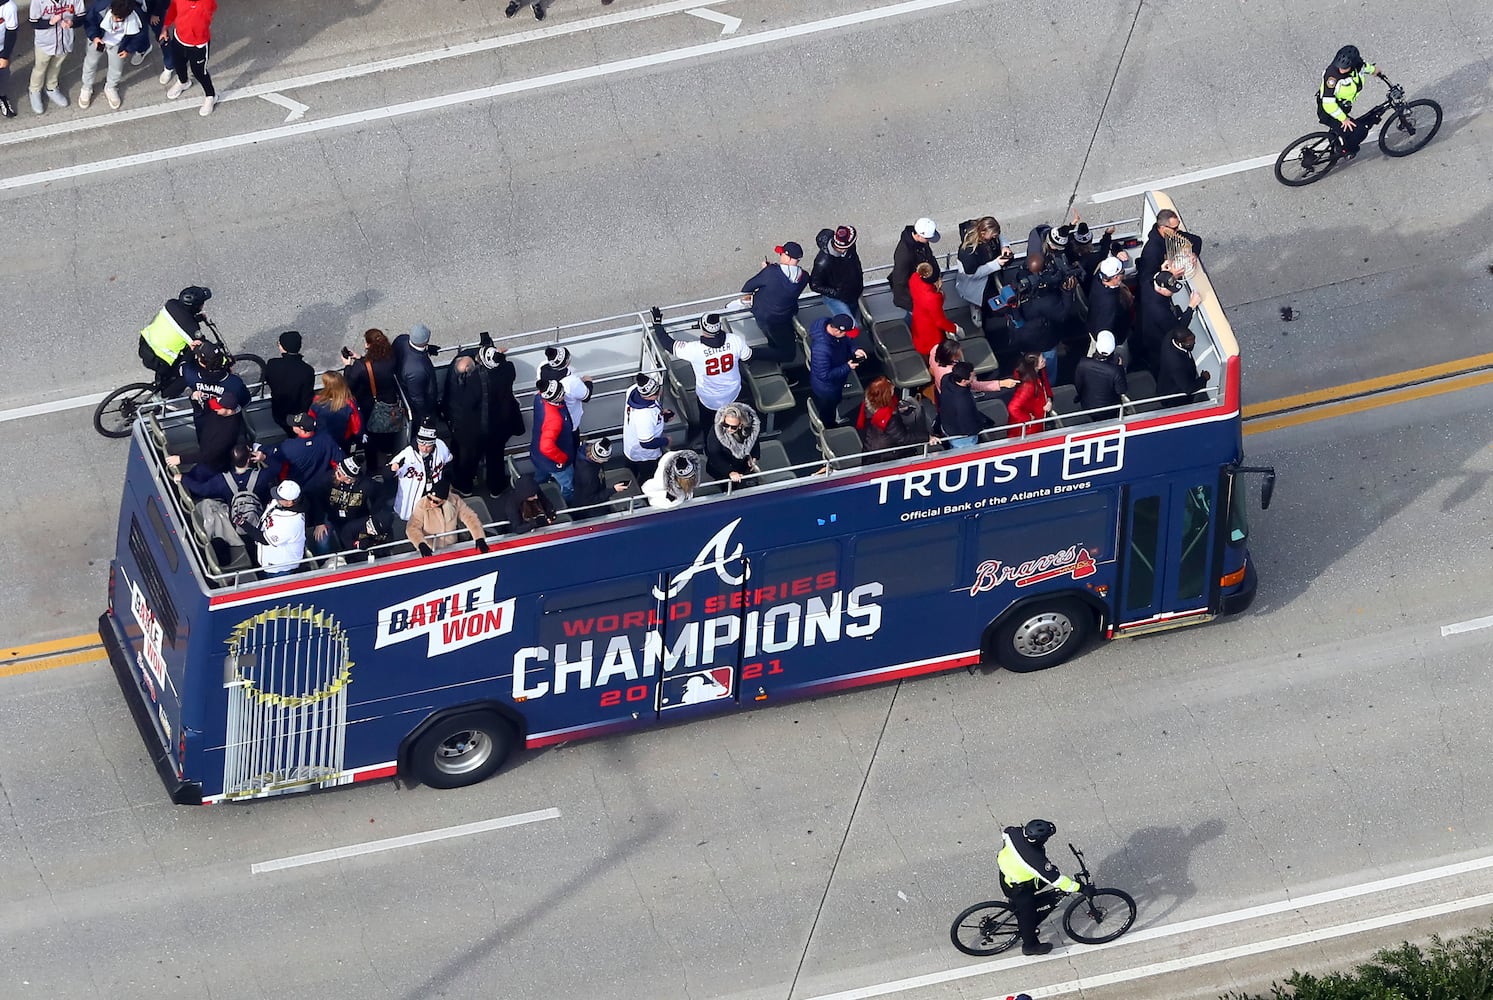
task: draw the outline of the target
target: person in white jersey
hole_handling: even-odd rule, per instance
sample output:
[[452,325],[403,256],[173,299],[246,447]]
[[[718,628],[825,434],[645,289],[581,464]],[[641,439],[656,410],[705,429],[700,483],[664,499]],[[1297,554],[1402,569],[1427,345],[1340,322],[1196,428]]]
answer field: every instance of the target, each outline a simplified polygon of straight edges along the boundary
[[701,424],[708,434],[714,425],[716,412],[726,405],[739,399],[742,389],[741,364],[752,357],[752,349],[740,334],[726,331],[722,317],[716,313],[706,313],[698,322],[701,333],[700,341],[675,341],[672,348],[675,356],[690,363],[694,371],[696,392],[701,410]]

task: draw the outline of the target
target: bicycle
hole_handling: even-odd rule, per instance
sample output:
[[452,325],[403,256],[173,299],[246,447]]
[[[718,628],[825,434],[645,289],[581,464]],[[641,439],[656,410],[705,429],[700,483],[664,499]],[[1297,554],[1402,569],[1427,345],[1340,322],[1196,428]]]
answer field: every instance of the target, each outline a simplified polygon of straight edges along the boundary
[[[163,401],[167,398],[155,382],[136,382],[120,387],[107,394],[94,410],[93,421],[95,429],[106,438],[121,439],[129,436],[140,409],[146,404]],[[251,399],[259,397],[263,390],[264,359],[254,354],[229,352],[213,321],[204,318],[204,324],[211,335],[203,340],[211,340],[230,357],[232,367],[249,388]]]
[[[1129,894],[1117,888],[1096,888],[1081,851],[1070,842],[1069,846],[1078,861],[1079,869],[1075,876],[1080,888],[1064,911],[1062,922],[1064,930],[1070,938],[1084,944],[1103,944],[1117,939],[1131,928],[1137,915],[1137,904]],[[1019,930],[1015,914],[1008,902],[991,900],[975,904],[962,911],[954,920],[950,929],[951,941],[959,951],[972,956],[990,956],[1006,951],[1019,941]],[[1066,894],[1053,887],[1038,893],[1038,927],[1056,909]]]
[[[1425,146],[1438,132],[1443,120],[1443,110],[1436,101],[1428,99],[1405,101],[1405,88],[1382,77],[1389,90],[1387,99],[1357,119],[1360,128],[1372,128],[1387,111],[1392,111],[1379,130],[1378,143],[1383,154],[1393,157],[1406,157]],[[1341,138],[1334,131],[1320,130],[1300,137],[1288,145],[1277,159],[1274,170],[1276,178],[1286,186],[1300,187],[1321,179],[1346,156]]]

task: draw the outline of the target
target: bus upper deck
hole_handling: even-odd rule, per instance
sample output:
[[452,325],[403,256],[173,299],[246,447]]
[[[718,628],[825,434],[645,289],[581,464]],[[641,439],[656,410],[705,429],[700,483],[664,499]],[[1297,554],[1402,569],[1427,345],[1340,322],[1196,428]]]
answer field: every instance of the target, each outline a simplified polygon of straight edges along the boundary
[[[675,412],[665,430],[676,447],[701,433],[691,365],[670,356],[669,343],[698,337],[697,321],[704,312],[721,312],[728,326],[754,346],[764,341],[745,308],[723,296],[494,339],[517,370],[515,390],[527,428],[545,348],[560,343],[570,350],[572,370],[594,380],[581,431],[586,439],[621,438],[624,402],[639,372],[657,376],[664,385],[663,406]],[[760,472],[741,483],[703,481],[692,502],[729,501],[733,494],[794,488],[807,482],[834,481],[879,463],[945,456],[939,445],[923,445],[913,457],[905,447],[867,454],[853,421],[865,387],[852,378],[840,406],[841,425],[828,427],[802,393],[793,393],[780,364],[753,359],[746,364],[743,399],[762,417]],[[1118,424],[1137,428],[1163,418],[1237,411],[1239,402],[1238,344],[1201,265],[1188,276],[1188,285],[1203,297],[1190,325],[1198,340],[1193,354],[1200,372],[1210,373],[1208,384],[1187,407],[1175,408],[1176,400],[1158,397],[1149,372],[1131,371],[1129,402],[1120,413],[1080,410],[1071,384],[1053,386],[1057,419],[1041,427],[1021,426],[1019,447],[1044,447],[1079,428]],[[260,577],[245,552],[226,564],[219,560],[192,497],[181,486],[179,475],[191,462],[196,444],[189,404],[180,399],[143,408],[132,445],[150,471],[203,589],[234,589],[251,585]],[[884,267],[869,271],[858,321],[879,367],[903,395],[913,396],[930,381],[925,361],[914,353],[902,310],[893,305]],[[592,507],[567,509],[553,481],[543,486],[557,512],[556,523],[538,534],[564,530],[583,520],[590,529],[653,512],[636,490]],[[948,315],[959,324],[959,342],[981,378],[995,373],[995,358],[950,280],[943,283]],[[1006,406],[996,395],[980,393],[977,406],[992,424],[980,436],[980,448],[1011,449]],[[1172,206],[1163,193],[1148,194],[1140,217],[1117,222],[1116,245],[1137,246],[1161,208]],[[245,413],[250,438],[269,444],[285,436],[271,417],[267,399],[256,399]],[[797,321],[801,352],[807,353],[807,330],[828,311],[816,294],[803,296]],[[530,471],[529,429],[509,442],[508,457],[511,479]],[[414,547],[399,537],[369,551],[381,565],[415,558]],[[335,573],[343,561],[307,555],[298,573]],[[482,496],[467,500],[493,533],[503,533],[507,523],[492,518]],[[619,447],[606,472],[609,484],[625,476]],[[447,359],[473,344],[462,344],[442,350]],[[958,266],[946,252],[945,271]]]

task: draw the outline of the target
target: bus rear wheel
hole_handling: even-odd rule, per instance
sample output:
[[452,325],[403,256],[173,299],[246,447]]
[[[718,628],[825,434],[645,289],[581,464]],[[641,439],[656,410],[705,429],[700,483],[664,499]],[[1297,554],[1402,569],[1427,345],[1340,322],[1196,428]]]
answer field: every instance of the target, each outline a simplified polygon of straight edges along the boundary
[[1092,611],[1080,602],[1069,599],[1054,599],[1030,604],[1018,610],[997,630],[992,651],[995,659],[1005,668],[1014,672],[1028,672],[1044,669],[1066,661],[1086,643],[1093,630],[1094,618]]
[[475,784],[489,777],[499,769],[511,752],[516,742],[516,732],[508,722],[497,715],[485,712],[464,712],[442,719],[428,729],[412,746],[409,758],[410,772],[421,783],[430,787],[445,789]]

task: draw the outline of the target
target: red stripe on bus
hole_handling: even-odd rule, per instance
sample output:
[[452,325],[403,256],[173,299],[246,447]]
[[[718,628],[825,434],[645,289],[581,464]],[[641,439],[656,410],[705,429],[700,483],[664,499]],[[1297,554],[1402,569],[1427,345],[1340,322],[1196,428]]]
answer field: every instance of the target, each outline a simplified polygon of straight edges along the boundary
[[390,763],[371,767],[365,770],[353,772],[353,781],[357,782],[374,779],[392,777],[396,775],[398,770],[397,763]]

